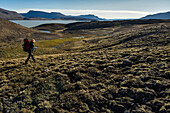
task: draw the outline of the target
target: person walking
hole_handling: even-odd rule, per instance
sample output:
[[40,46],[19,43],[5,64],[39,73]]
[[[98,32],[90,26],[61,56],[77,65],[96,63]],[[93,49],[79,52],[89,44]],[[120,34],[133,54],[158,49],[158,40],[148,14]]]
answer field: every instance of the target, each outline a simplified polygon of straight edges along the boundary
[[35,63],[35,57],[34,59],[33,53],[34,43],[36,42],[35,39],[32,39],[30,43],[28,41],[29,45],[28,54],[28,58],[26,59],[25,64],[27,64],[29,59],[30,59],[31,56],[33,60]]

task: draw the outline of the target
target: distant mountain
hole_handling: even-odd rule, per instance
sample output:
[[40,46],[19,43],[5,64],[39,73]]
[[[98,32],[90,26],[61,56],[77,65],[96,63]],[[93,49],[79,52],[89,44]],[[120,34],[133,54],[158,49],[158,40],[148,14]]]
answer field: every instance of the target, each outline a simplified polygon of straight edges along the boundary
[[37,11],[30,10],[28,13],[20,13],[22,16],[30,18],[37,18],[35,17],[43,18],[54,19],[58,18],[62,18],[66,17],[66,16],[60,13],[55,12],[47,13],[49,12]]
[[58,12],[51,12],[51,13],[40,11],[35,11],[31,10],[27,13],[19,13],[23,16],[29,18],[41,18],[52,19],[56,19],[71,20],[103,20],[103,19],[98,17],[94,15],[88,14],[90,15],[86,15],[74,16],[68,16]]
[[76,17],[89,19],[94,20],[104,20],[106,19],[99,18],[99,17],[92,14],[88,14],[90,15],[84,15],[76,16]]
[[143,19],[170,19],[170,12],[166,12],[164,13],[160,13],[151,15],[147,15],[147,16],[140,18]]
[[0,8],[0,18],[10,20],[22,20],[26,17],[22,16],[16,12],[12,11],[10,11]]
[[54,20],[58,19],[65,20],[92,20],[96,21],[101,20],[105,20],[103,19],[91,14],[87,15],[73,16],[68,16],[58,12],[51,12],[51,13],[40,11],[36,11],[30,10],[30,11],[26,13],[22,13],[18,14],[17,12],[5,10],[5,9],[0,8],[0,18],[8,20],[41,20],[54,19]]

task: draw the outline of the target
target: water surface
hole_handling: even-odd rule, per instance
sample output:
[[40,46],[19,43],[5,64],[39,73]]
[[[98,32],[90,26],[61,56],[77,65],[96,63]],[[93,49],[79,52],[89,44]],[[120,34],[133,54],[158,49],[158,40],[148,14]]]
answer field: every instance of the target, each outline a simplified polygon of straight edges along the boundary
[[66,24],[77,22],[81,22],[83,21],[69,20],[10,20],[10,21],[21,25],[27,27],[33,27],[43,24],[55,23]]
[[41,31],[45,33],[52,33],[50,31],[40,30]]

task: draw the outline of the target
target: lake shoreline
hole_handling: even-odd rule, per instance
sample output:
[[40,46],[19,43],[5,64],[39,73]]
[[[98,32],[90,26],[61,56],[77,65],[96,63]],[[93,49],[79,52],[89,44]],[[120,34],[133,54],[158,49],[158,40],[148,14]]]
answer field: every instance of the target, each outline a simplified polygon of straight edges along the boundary
[[30,28],[33,27],[34,27],[44,24],[56,23],[61,24],[68,24],[78,22],[90,22],[86,20],[87,21],[75,20],[8,20],[10,21],[23,26],[26,27]]

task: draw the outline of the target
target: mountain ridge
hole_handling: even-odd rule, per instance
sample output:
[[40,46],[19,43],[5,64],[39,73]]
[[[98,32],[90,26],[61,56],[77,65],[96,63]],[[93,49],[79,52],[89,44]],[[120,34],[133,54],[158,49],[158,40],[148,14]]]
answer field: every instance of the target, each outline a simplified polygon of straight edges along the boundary
[[159,13],[158,13],[150,15],[148,15],[144,17],[140,18],[143,19],[170,19],[170,11],[167,12]]
[[73,16],[69,15],[65,15],[59,12],[50,12],[50,13],[43,11],[37,11],[31,10],[26,13],[18,13],[14,11],[10,11],[5,9],[0,8],[0,18],[8,20],[88,20],[93,21],[104,20],[106,19],[100,18],[99,17],[92,14],[85,15]]
[[92,14],[85,15],[73,16],[68,16],[63,14],[59,12],[50,12],[50,13],[42,11],[38,11],[30,10],[29,12],[25,13],[19,13],[23,16],[28,18],[32,18],[35,17],[33,18],[37,17],[49,19],[61,19],[72,20],[70,19],[77,20],[105,20],[101,18],[99,18],[99,17]]
[[9,20],[12,19],[10,20],[15,19],[21,20],[25,18],[25,17],[21,15],[14,11],[11,11],[0,8],[0,18]]
[[66,16],[60,13],[55,12],[47,13],[49,12],[38,11],[30,10],[29,12],[25,13],[21,13],[19,14],[25,17],[32,18],[39,17],[43,18],[47,18],[48,15],[48,19],[55,19],[57,17],[61,17],[59,18],[64,17]]

